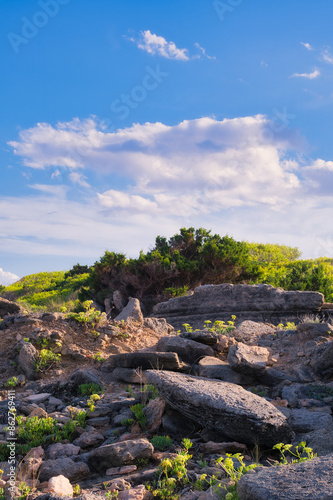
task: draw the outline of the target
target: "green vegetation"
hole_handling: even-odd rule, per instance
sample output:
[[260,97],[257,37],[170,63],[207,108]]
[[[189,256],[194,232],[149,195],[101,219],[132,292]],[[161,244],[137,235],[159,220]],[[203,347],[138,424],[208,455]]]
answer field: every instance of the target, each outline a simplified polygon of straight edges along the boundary
[[100,396],[97,394],[92,394],[88,400],[87,401],[87,405],[89,408],[91,412],[93,412],[95,408],[95,402],[99,400],[100,400]]
[[106,315],[93,307],[92,308],[93,300],[87,300],[82,303],[83,310],[79,312],[72,312],[67,314],[67,317],[75,320],[80,323],[89,324],[94,328],[104,320]]
[[44,373],[57,363],[60,361],[61,355],[62,354],[56,354],[50,349],[43,349],[39,352],[39,356],[35,364],[35,369],[37,372]]
[[294,322],[288,322],[285,324],[281,323],[277,325],[277,328],[281,330],[296,330],[297,328]]
[[173,442],[172,440],[173,439],[168,436],[162,435],[164,436],[156,435],[150,440],[150,441],[154,448],[155,449],[162,451],[172,446]]
[[[63,425],[58,423],[54,418],[48,417],[43,418],[35,417],[29,417],[25,418],[21,416],[16,416],[17,426],[18,424],[16,435],[17,439],[16,444],[16,451],[18,455],[25,455],[33,448],[41,445],[50,444],[53,442],[60,442],[63,440],[67,440],[71,441],[75,430],[79,425],[82,426],[83,421],[85,418],[82,414],[86,412],[78,412],[80,413]],[[5,444],[0,444],[0,461],[2,462],[7,461],[9,454],[9,447]]]
[[[292,450],[293,446],[290,444],[279,443],[273,446],[273,449],[278,449],[281,455],[280,462],[276,465],[295,463],[307,461],[315,458],[318,454],[314,454],[312,448],[306,446],[306,442],[302,442],[293,449]],[[286,453],[290,454],[287,459]]]
[[137,297],[143,302],[147,315],[157,302],[180,296],[200,285],[229,282],[234,283],[265,283],[288,290],[318,291],[324,294],[326,301],[333,302],[333,257],[300,260],[301,252],[296,248],[283,245],[240,242],[227,235],[222,237],[202,228],[181,228],[178,233],[168,239],[158,235],[153,246],[146,254],[142,250],[138,258],[127,258],[125,254],[108,251],[91,267],[76,264],[69,272],[40,273],[28,276],[9,286],[0,288],[0,295],[10,300],[15,300],[26,307],[38,310],[60,311],[73,313],[72,318],[95,327],[103,316],[89,305],[84,309],[80,303],[97,298],[101,302],[118,290],[126,297]]
[[18,386],[19,385],[19,381],[17,377],[13,376],[12,378],[8,379],[8,380],[4,385],[5,388],[14,388]]
[[308,384],[304,390],[304,391],[307,397],[321,401],[325,398],[329,397],[333,397],[333,388],[331,387],[316,385]]
[[24,307],[28,309],[40,311],[46,310],[49,311],[60,311],[65,306],[67,310],[74,310],[78,303],[78,293],[81,287],[85,285],[90,273],[69,275],[64,272],[60,271],[58,272],[44,272],[27,276],[15,283],[6,287],[1,287],[0,292],[1,296],[7,299],[16,301]]
[[82,384],[78,387],[78,391],[79,395],[86,396],[94,394],[100,394],[104,391],[103,390],[98,384],[92,383],[85,383],[87,384]]
[[144,407],[144,405],[140,403],[138,403],[136,404],[131,406],[130,408],[139,424],[142,429],[145,429],[146,425],[146,418],[143,411]]

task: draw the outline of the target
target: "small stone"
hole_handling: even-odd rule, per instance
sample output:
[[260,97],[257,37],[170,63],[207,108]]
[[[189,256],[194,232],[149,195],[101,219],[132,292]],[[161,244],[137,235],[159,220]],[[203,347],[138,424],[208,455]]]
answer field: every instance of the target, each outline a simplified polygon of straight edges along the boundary
[[107,469],[105,474],[108,476],[111,476],[121,474],[127,474],[135,471],[136,469],[137,471],[137,466],[135,465],[128,465],[130,466],[118,467]]
[[48,481],[48,486],[47,490],[48,492],[57,494],[63,496],[68,496],[72,497],[73,495],[73,490],[72,486],[70,482],[67,478],[62,475],[57,476],[53,477]]

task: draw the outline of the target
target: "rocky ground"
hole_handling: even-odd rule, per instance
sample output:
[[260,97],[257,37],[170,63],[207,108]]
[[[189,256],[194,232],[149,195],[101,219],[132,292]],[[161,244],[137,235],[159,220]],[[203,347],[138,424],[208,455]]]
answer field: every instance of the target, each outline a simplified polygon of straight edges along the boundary
[[[328,323],[304,322],[288,330],[268,324],[243,321],[228,332],[191,331],[178,334],[164,319],[142,318],[137,304],[132,304],[118,321],[106,321],[95,328],[79,323],[60,314],[25,314],[21,311],[6,315],[0,325],[0,445],[9,444],[8,411],[11,399],[9,390],[14,390],[17,412],[23,419],[52,417],[63,428],[77,411],[86,411],[86,422],[56,442],[52,434],[27,454],[18,454],[15,494],[22,497],[22,482],[31,488],[30,498],[56,498],[59,494],[72,497],[74,493],[87,500],[97,498],[139,499],[152,498],[158,479],[166,479],[162,472],[166,458],[172,466],[180,453],[186,455],[187,437],[192,442],[186,467],[188,480],[178,480],[174,493],[154,495],[159,498],[207,499],[224,497],[231,480],[216,460],[228,453],[241,453],[247,465],[260,461],[261,466],[243,476],[237,487],[239,499],[333,499],[333,357],[332,326]],[[309,461],[274,467],[280,456],[272,447],[279,442],[297,444],[304,440],[319,457]],[[58,361],[36,372],[35,365],[43,348],[58,355]],[[99,401],[89,402],[89,395],[80,394],[79,386],[93,383],[103,388]],[[10,495],[10,465],[6,459],[1,465],[3,489]],[[166,435],[171,438],[165,450],[156,437]],[[218,495],[209,483],[212,477],[221,484]]]

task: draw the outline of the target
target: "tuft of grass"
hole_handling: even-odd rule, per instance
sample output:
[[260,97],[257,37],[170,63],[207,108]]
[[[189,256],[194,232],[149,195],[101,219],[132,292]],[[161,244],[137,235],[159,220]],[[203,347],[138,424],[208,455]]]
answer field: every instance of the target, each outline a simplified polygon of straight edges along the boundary
[[84,384],[81,384],[78,388],[78,394],[82,396],[89,396],[93,394],[99,394],[103,393],[103,389],[97,384],[93,383],[88,383]]
[[168,436],[164,435],[155,435],[150,441],[154,448],[155,449],[162,451],[172,446],[173,442],[172,438]]

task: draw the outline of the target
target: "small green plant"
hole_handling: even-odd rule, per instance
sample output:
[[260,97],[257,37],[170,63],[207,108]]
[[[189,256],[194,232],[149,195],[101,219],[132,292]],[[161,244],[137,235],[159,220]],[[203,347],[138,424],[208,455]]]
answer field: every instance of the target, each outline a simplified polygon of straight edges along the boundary
[[95,405],[94,403],[99,400],[100,400],[100,396],[97,394],[92,394],[88,400],[87,402],[87,406],[88,406],[91,412],[94,411],[95,407]]
[[100,352],[99,352],[92,356],[93,359],[101,363],[105,362],[105,358],[102,357]]
[[[273,449],[278,449],[281,455],[280,462],[276,465],[283,464],[288,464],[293,463],[304,462],[313,459],[318,455],[313,453],[313,449],[306,446],[306,442],[303,441],[292,450],[293,446],[290,444],[279,443],[273,446]],[[288,452],[288,458],[286,455]]]
[[78,391],[79,395],[86,396],[94,394],[99,394],[103,392],[103,390],[98,384],[94,383],[85,383],[87,384],[82,384],[78,387]]
[[84,428],[86,425],[86,417],[87,415],[85,410],[80,410],[76,408],[72,407],[70,409],[71,416],[73,420],[77,422],[79,426]]
[[36,343],[39,347],[40,346],[44,349],[46,349],[48,345],[50,342],[50,340],[46,338],[41,338],[37,340],[36,339]]
[[121,421],[121,425],[125,427],[129,427],[134,424],[134,419],[124,419]]
[[75,497],[80,495],[81,491],[81,489],[79,485],[77,484],[75,485],[73,485],[73,494]]
[[333,388],[331,387],[316,385],[310,384],[304,388],[304,392],[306,396],[321,401],[325,398],[328,397],[333,397]]
[[118,498],[118,494],[119,494],[118,490],[113,490],[115,491],[106,491],[105,495],[107,499],[112,500],[114,500]]
[[142,468],[146,467],[147,463],[148,465],[149,460],[146,458],[138,458],[135,462],[136,465],[138,469],[142,469]]
[[35,370],[38,372],[44,373],[57,363],[60,361],[61,354],[57,354],[55,353],[50,349],[42,349],[39,354],[39,356],[35,364]]
[[[223,488],[228,491],[225,497],[226,500],[239,500],[237,492],[237,484],[240,478],[249,471],[259,466],[257,463],[246,466],[244,462],[244,457],[240,453],[232,454],[226,453],[226,458],[221,457],[216,460],[216,464],[220,466],[224,470],[228,477],[232,480],[234,484],[228,488],[225,485]],[[238,461],[239,465],[237,468],[235,465],[235,461]],[[217,487],[216,491],[218,494],[219,487]]]
[[27,486],[27,485],[23,480],[18,487],[21,495],[20,494],[19,500],[24,500],[27,498],[31,491],[31,488]]
[[130,408],[133,413],[134,413],[135,417],[139,424],[142,429],[145,429],[146,425],[146,418],[143,411],[144,407],[145,406],[140,403],[138,403],[136,404],[131,406]]
[[251,387],[247,389],[250,391],[248,392],[252,392],[252,393],[257,395],[261,397],[265,397],[267,394],[266,395],[266,390],[260,390],[256,387]]
[[172,437],[171,439],[169,436],[161,435],[163,436],[157,435],[155,435],[150,441],[154,448],[158,450],[163,451],[173,445]]
[[277,328],[280,330],[296,330],[297,327],[296,326],[294,322],[288,322],[285,324],[281,323],[277,325]]
[[101,312],[92,307],[93,301],[91,300],[87,300],[82,303],[83,311],[76,313],[67,313],[67,317],[75,320],[80,323],[89,324],[94,328],[101,323],[106,317],[105,313],[101,313]]
[[159,393],[157,389],[154,385],[150,384],[145,384],[140,390],[146,398],[143,398],[147,401],[148,400],[152,400],[158,397],[159,395]]
[[187,452],[188,452],[193,445],[193,444],[189,438],[183,438],[183,439],[181,443],[184,447]]
[[132,387],[131,386],[127,386],[126,389],[126,390],[132,398],[135,398],[135,393]]
[[4,385],[5,388],[10,388],[10,387],[14,388],[18,386],[19,385],[19,381],[17,377],[13,376],[15,377],[10,378]]

